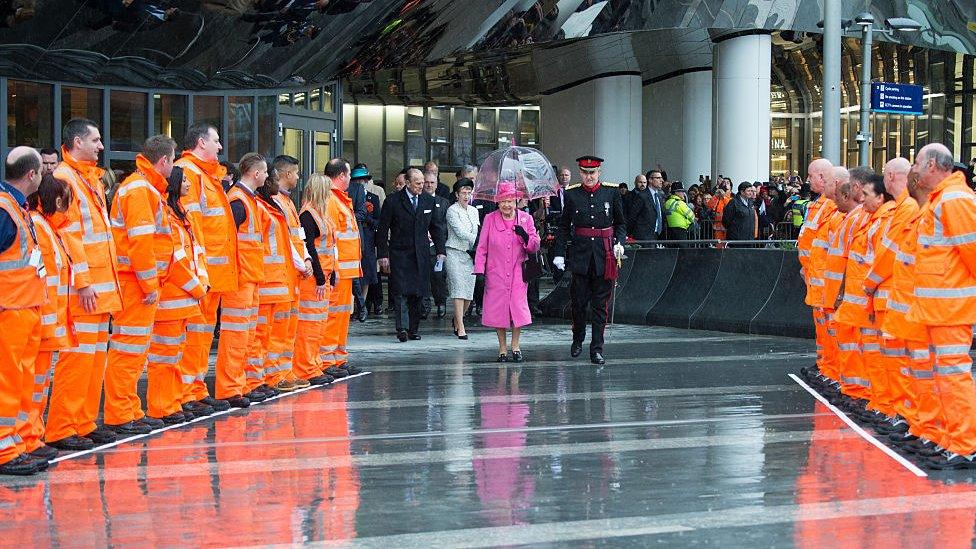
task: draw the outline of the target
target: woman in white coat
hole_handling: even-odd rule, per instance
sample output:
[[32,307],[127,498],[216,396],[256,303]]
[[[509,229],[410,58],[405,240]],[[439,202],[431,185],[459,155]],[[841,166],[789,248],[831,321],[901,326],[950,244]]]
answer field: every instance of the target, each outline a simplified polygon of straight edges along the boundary
[[470,205],[473,189],[473,182],[467,178],[461,178],[454,186],[453,191],[457,201],[449,207],[446,214],[448,233],[446,244],[446,265],[448,296],[454,302],[454,330],[459,339],[468,339],[463,321],[464,315],[473,298],[476,277],[473,273],[473,258],[470,252],[475,249],[479,225],[479,215],[477,209]]

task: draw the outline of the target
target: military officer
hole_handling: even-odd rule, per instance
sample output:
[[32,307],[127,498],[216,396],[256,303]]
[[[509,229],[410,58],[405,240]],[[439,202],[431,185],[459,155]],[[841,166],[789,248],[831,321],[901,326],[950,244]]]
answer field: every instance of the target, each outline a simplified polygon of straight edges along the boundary
[[582,183],[569,186],[564,193],[562,218],[555,240],[553,265],[562,271],[568,267],[572,276],[571,289],[573,337],[570,354],[574,358],[582,354],[588,305],[591,313],[592,327],[590,349],[591,362],[600,365],[605,363],[603,352],[604,334],[608,313],[608,305],[617,275],[618,262],[624,252],[623,243],[626,237],[626,221],[621,198],[616,184],[600,182],[600,168],[604,159],[593,156],[584,156],[577,159]]

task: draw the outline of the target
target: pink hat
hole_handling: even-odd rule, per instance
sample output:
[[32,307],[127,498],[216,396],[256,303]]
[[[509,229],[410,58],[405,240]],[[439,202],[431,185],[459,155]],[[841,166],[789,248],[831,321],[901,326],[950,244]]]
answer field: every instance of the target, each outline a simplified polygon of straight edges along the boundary
[[495,203],[509,199],[518,199],[524,197],[524,193],[518,191],[514,182],[508,181],[498,182],[494,198]]

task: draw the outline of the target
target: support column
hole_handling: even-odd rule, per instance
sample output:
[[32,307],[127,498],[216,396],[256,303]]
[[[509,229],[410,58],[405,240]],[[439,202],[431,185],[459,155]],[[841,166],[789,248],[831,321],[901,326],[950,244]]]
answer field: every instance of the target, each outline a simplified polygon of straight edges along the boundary
[[715,44],[713,59],[714,73],[713,118],[714,122],[713,163],[712,172],[732,178],[734,186],[743,181],[768,181],[770,164],[770,99],[771,37],[767,34],[756,34],[731,38]]
[[712,70],[699,70],[682,74],[643,86],[643,165],[645,170],[656,168],[659,163],[667,172],[670,180],[684,182],[686,187],[698,182],[698,176],[711,174],[712,144]]
[[641,78],[637,74],[597,78],[565,90],[542,96],[540,100],[543,151],[558,167],[567,166],[576,174],[575,158],[590,154],[605,158],[601,177],[604,181],[617,183],[624,182],[631,184],[635,175],[641,171],[641,133],[642,111]]
[[680,175],[686,188],[697,183],[700,175],[716,175],[711,171],[712,161],[713,122],[712,111],[712,88],[713,70],[687,73],[682,76],[683,86],[683,114],[682,159]]

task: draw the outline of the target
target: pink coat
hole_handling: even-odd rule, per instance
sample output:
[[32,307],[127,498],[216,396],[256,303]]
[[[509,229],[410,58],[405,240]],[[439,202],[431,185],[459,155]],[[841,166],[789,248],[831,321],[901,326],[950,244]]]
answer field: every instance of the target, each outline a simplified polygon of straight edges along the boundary
[[540,247],[540,238],[535,229],[532,217],[523,211],[516,211],[516,220],[529,236],[528,243],[524,244],[519,236],[512,230],[508,229],[498,210],[485,217],[477,248],[473,271],[478,274],[485,273],[485,288],[482,324],[489,327],[502,328],[520,327],[531,324],[531,316],[528,304],[528,285],[522,279],[522,264],[527,258],[527,252],[537,252]]

